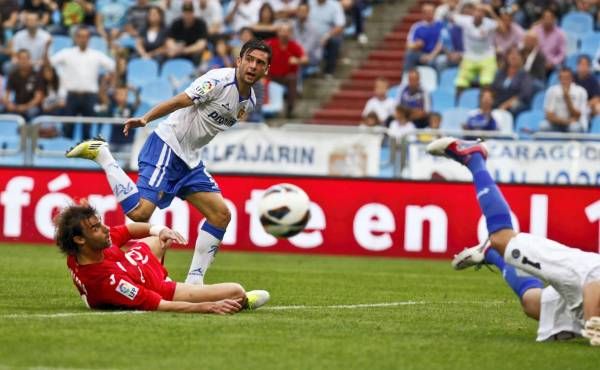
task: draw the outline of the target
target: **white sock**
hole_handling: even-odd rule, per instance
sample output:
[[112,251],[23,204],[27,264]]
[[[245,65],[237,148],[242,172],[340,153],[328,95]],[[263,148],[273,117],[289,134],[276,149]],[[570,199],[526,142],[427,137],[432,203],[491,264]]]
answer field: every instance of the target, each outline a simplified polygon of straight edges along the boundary
[[120,167],[112,155],[107,147],[101,148],[99,153],[95,160],[104,170],[111,189],[126,214],[133,210],[138,205],[140,196],[137,186],[133,181]]
[[224,232],[224,230],[215,227],[205,222],[200,231],[196,240],[194,253],[188,274],[184,283],[204,285],[204,277],[208,268],[212,263],[219,248]]

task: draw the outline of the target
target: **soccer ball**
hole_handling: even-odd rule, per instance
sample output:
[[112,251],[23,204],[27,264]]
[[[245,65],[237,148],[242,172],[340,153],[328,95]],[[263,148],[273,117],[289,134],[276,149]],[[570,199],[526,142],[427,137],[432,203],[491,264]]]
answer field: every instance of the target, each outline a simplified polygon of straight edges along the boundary
[[259,203],[259,210],[260,220],[266,232],[278,238],[287,238],[295,235],[301,232],[306,226],[310,217],[310,200],[306,193],[299,187],[295,185],[287,183],[283,183],[272,186],[265,191]]

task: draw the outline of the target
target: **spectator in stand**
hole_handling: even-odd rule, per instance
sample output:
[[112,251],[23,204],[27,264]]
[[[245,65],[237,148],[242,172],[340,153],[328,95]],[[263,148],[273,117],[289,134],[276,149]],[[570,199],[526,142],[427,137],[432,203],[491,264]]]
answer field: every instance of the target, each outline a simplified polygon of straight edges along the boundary
[[[67,92],[66,105],[66,114],[71,115],[95,116],[94,107],[98,100],[99,80],[103,71],[107,72],[103,78],[111,81],[111,75],[115,68],[115,61],[99,51],[89,48],[90,31],[85,26],[81,26],[76,29],[74,37],[75,46],[61,50],[50,58],[50,62],[59,72],[61,84]],[[74,138],[73,125],[65,125],[63,134],[67,137]],[[90,137],[90,125],[83,125],[83,139]]]
[[201,59],[202,53],[206,50],[207,44],[208,30],[205,22],[201,19],[194,16],[194,11],[193,4],[189,3],[184,3],[182,7],[182,17],[175,20],[171,26],[168,35],[166,43],[166,53],[169,58],[174,58],[181,57],[189,59],[197,65]]
[[33,64],[30,57],[29,50],[22,49],[17,52],[15,67],[8,77],[4,99],[4,103],[7,112],[18,114],[29,120],[38,115],[40,111],[40,107],[43,97],[43,86],[38,74],[34,72]]
[[552,10],[547,9],[542,12],[542,17],[539,23],[531,29],[537,34],[541,52],[542,52],[545,58],[546,62],[545,68],[547,72],[556,68],[562,64],[566,56],[567,46],[567,42],[565,34],[556,24],[556,17]]
[[360,45],[364,45],[368,43],[368,38],[364,31],[364,18],[362,12],[365,5],[363,0],[339,0],[345,13],[346,19],[350,19],[351,23],[354,27],[354,36]]
[[459,0],[445,0],[442,4],[438,5],[435,9],[434,16],[434,21],[445,21],[451,19],[454,14],[458,14],[460,11]]
[[269,70],[269,79],[283,85],[287,88],[286,95],[286,118],[292,118],[297,94],[297,88],[299,67],[308,63],[308,58],[304,52],[301,45],[291,38],[292,31],[290,22],[282,22],[279,27],[276,38],[271,39],[266,42],[271,47],[272,53],[272,58]]
[[387,126],[394,114],[395,110],[395,103],[394,99],[387,97],[387,93],[389,86],[387,79],[380,77],[375,80],[374,89],[374,96],[369,99],[363,109],[362,114],[363,121],[367,119],[370,113],[374,113],[378,116],[378,121]]
[[227,9],[225,21],[234,33],[238,33],[243,27],[251,27],[257,23],[258,23],[260,10],[263,3],[263,0],[231,0]]
[[257,23],[252,26],[253,31],[256,38],[261,39],[269,39],[275,37],[277,34],[277,27],[275,23],[275,14],[271,6],[267,1],[259,8],[259,18]]
[[433,4],[428,3],[424,3],[421,8],[422,12],[422,20],[413,24],[410,29],[407,39],[407,51],[404,62],[404,71],[407,71],[419,65],[427,65],[434,66],[438,55],[442,51],[441,32],[444,25],[439,21],[434,21],[434,14],[435,8]]
[[504,68],[499,70],[493,83],[492,88],[495,94],[494,107],[509,111],[515,117],[522,112],[529,109],[534,90],[532,78],[529,75],[523,68],[523,63],[521,55],[517,47],[510,48],[505,56]]
[[495,98],[494,97],[494,93],[489,89],[482,89],[479,98],[479,109],[473,111],[469,113],[466,123],[462,125],[464,130],[478,130],[493,131],[498,129],[497,124],[492,115],[492,111]]
[[168,31],[164,23],[164,16],[163,11],[159,7],[151,6],[148,10],[147,15],[146,28],[141,32],[136,40],[136,52],[143,58],[153,58],[160,62],[166,57],[167,50],[166,45],[168,35]]
[[97,16],[94,1],[92,0],[58,0],[58,5],[61,10],[61,19],[62,23],[61,28],[61,33],[66,34],[70,34],[70,31],[80,26],[86,26],[89,28],[96,28],[99,24],[97,21]]
[[591,61],[589,56],[585,55],[582,55],[578,58],[578,62],[574,82],[585,89],[588,97],[588,107],[592,116],[600,114],[600,85],[597,78],[593,74],[591,68]]
[[564,66],[559,73],[559,84],[550,87],[547,91],[545,96],[544,107],[546,118],[541,125],[540,130],[545,131],[570,132],[583,132],[587,130],[587,94],[584,88],[575,84],[573,81],[572,71]]
[[61,88],[59,77],[55,69],[50,64],[46,63],[41,67],[40,75],[42,82],[44,97],[42,103],[42,112],[46,115],[64,115],[64,111],[66,106],[66,91]]
[[524,37],[521,52],[524,63],[523,68],[532,78],[535,91],[539,91],[545,88],[546,80],[546,69],[545,71],[546,62],[545,58],[538,46],[538,41],[537,34],[533,31],[528,31]]
[[[56,2],[49,0],[24,0],[22,8],[23,12],[22,16],[26,16],[27,13],[36,13],[38,16],[40,26],[44,27],[50,23],[52,13],[57,7]],[[23,19],[22,22],[26,24],[26,20]]]
[[415,124],[410,120],[411,110],[401,105],[398,105],[395,109],[394,121],[392,120],[389,126],[388,134],[393,137],[399,139],[408,134],[414,131],[416,128]]
[[323,50],[323,58],[325,62],[324,71],[326,78],[331,78],[335,72],[337,62],[343,39],[343,32],[345,25],[345,17],[341,4],[336,0],[308,0],[309,12],[308,21],[314,25],[320,37]]
[[364,116],[360,124],[368,127],[378,127],[382,126],[382,123],[377,115],[374,111],[373,111]]
[[[134,116],[136,109],[139,104],[139,96],[136,95],[136,99],[135,103],[128,103],[128,97],[129,91],[128,87],[124,85],[119,85],[114,91],[110,103],[108,114],[111,117],[128,119]],[[126,136],[122,134],[121,126],[113,125],[109,142],[112,152],[131,152],[131,148],[135,135],[130,135]]]
[[9,42],[9,49],[12,51],[13,63],[16,61],[17,51],[24,49],[28,51],[35,70],[40,68],[47,56],[48,49],[52,40],[51,35],[39,26],[38,13],[28,12],[24,16],[25,24],[25,28],[17,32]]
[[147,24],[148,14],[150,7],[148,0],[136,0],[136,3],[132,6],[128,8],[125,16],[126,18],[126,23],[124,27],[125,31],[133,37],[137,37],[147,28]]
[[494,41],[497,56],[500,60],[511,48],[520,46],[523,40],[524,35],[524,31],[518,23],[514,22],[512,17],[511,8],[505,7],[501,9],[500,18]]
[[232,54],[229,46],[224,38],[220,38],[215,41],[214,48],[214,54],[209,61],[208,60],[201,69],[200,74],[203,74],[207,72],[212,69],[223,68],[230,68],[235,67],[235,61]]
[[[440,74],[445,68],[452,66],[453,67],[458,65],[462,59],[464,51],[463,34],[462,29],[450,20],[443,21],[443,26],[440,37],[441,39],[442,49],[436,60],[435,67]],[[471,4],[468,4],[462,8],[467,9],[472,8]]]
[[574,11],[586,13],[590,14],[591,16],[595,16],[598,9],[598,5],[600,5],[597,0],[574,0],[576,1],[571,1],[570,11]]
[[97,10],[96,21],[98,33],[108,41],[115,40],[115,41],[122,37],[120,40],[132,37],[128,34],[121,34],[127,22],[127,14],[129,5],[130,4],[122,0],[114,0],[110,1],[97,1]]
[[0,0],[0,21],[4,30],[10,31],[14,30],[17,26],[18,22],[18,18],[19,4],[18,0]]
[[[463,89],[468,88],[471,84],[477,80],[482,87],[488,86],[493,82],[497,68],[494,46],[494,42],[495,32],[498,26],[497,18],[490,5],[477,5],[474,10],[473,16],[465,15],[454,15],[453,19],[456,24],[461,27],[463,31],[465,52],[459,67],[458,75],[456,81],[457,99]],[[486,13],[494,19],[485,17]]]
[[323,56],[323,49],[321,46],[321,42],[320,35],[316,27],[308,21],[309,9],[308,3],[301,3],[298,7],[296,13],[296,20],[294,26],[294,34],[296,38],[296,41],[300,43],[308,57],[308,66],[320,66]]
[[399,96],[399,105],[400,105],[408,109],[409,113],[408,119],[412,121],[417,128],[426,128],[429,124],[429,119],[428,115],[431,107],[430,95],[422,89],[420,82],[420,76],[417,69],[412,69],[407,73],[408,82],[407,86],[402,90]]
[[296,13],[298,8],[302,2],[301,0],[270,0],[269,2],[273,8],[275,13],[276,19],[292,19],[296,17]]
[[[440,113],[436,112],[431,112],[429,116],[429,125],[427,128],[431,130],[438,130],[441,126],[442,117]],[[430,142],[440,137],[440,134],[430,133],[422,133],[418,135],[418,141],[423,143]]]
[[558,3],[564,0],[517,0],[513,6],[516,11],[515,19],[523,28],[528,29],[537,21],[542,17],[542,14],[545,9],[549,9],[555,12],[558,10]]
[[194,2],[195,10],[195,16],[203,20],[206,24],[208,28],[208,32],[210,36],[215,37],[221,34],[223,31],[224,20],[223,15],[223,9],[221,4],[219,0],[197,0]]

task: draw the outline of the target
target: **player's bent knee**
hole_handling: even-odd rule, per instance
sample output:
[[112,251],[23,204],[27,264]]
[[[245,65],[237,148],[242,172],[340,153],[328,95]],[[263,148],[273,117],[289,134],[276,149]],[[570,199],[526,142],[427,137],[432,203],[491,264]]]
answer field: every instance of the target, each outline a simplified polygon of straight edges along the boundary
[[150,219],[154,210],[154,208],[145,207],[141,206],[138,206],[138,207],[126,214],[132,220],[136,222],[148,222]]
[[231,214],[229,210],[226,207],[222,209],[217,211],[210,215],[207,215],[207,221],[212,225],[218,227],[222,229],[226,229],[231,219]]
[[228,296],[232,299],[236,299],[245,297],[245,289],[238,283],[226,283],[227,285],[227,296]]

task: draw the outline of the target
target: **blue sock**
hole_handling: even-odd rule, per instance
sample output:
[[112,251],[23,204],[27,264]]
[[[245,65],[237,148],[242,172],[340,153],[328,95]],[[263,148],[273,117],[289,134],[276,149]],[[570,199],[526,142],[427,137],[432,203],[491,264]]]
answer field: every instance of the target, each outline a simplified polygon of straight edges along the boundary
[[466,164],[473,175],[473,181],[476,189],[478,202],[486,220],[488,232],[490,234],[503,229],[512,229],[512,224],[510,214],[510,209],[502,194],[486,168],[484,158],[478,153],[474,153],[468,163]]
[[544,284],[538,278],[531,276],[518,276],[516,268],[505,263],[502,256],[493,248],[488,248],[485,253],[485,261],[498,267],[502,271],[503,277],[506,282],[521,300],[526,291],[533,288],[543,288]]

